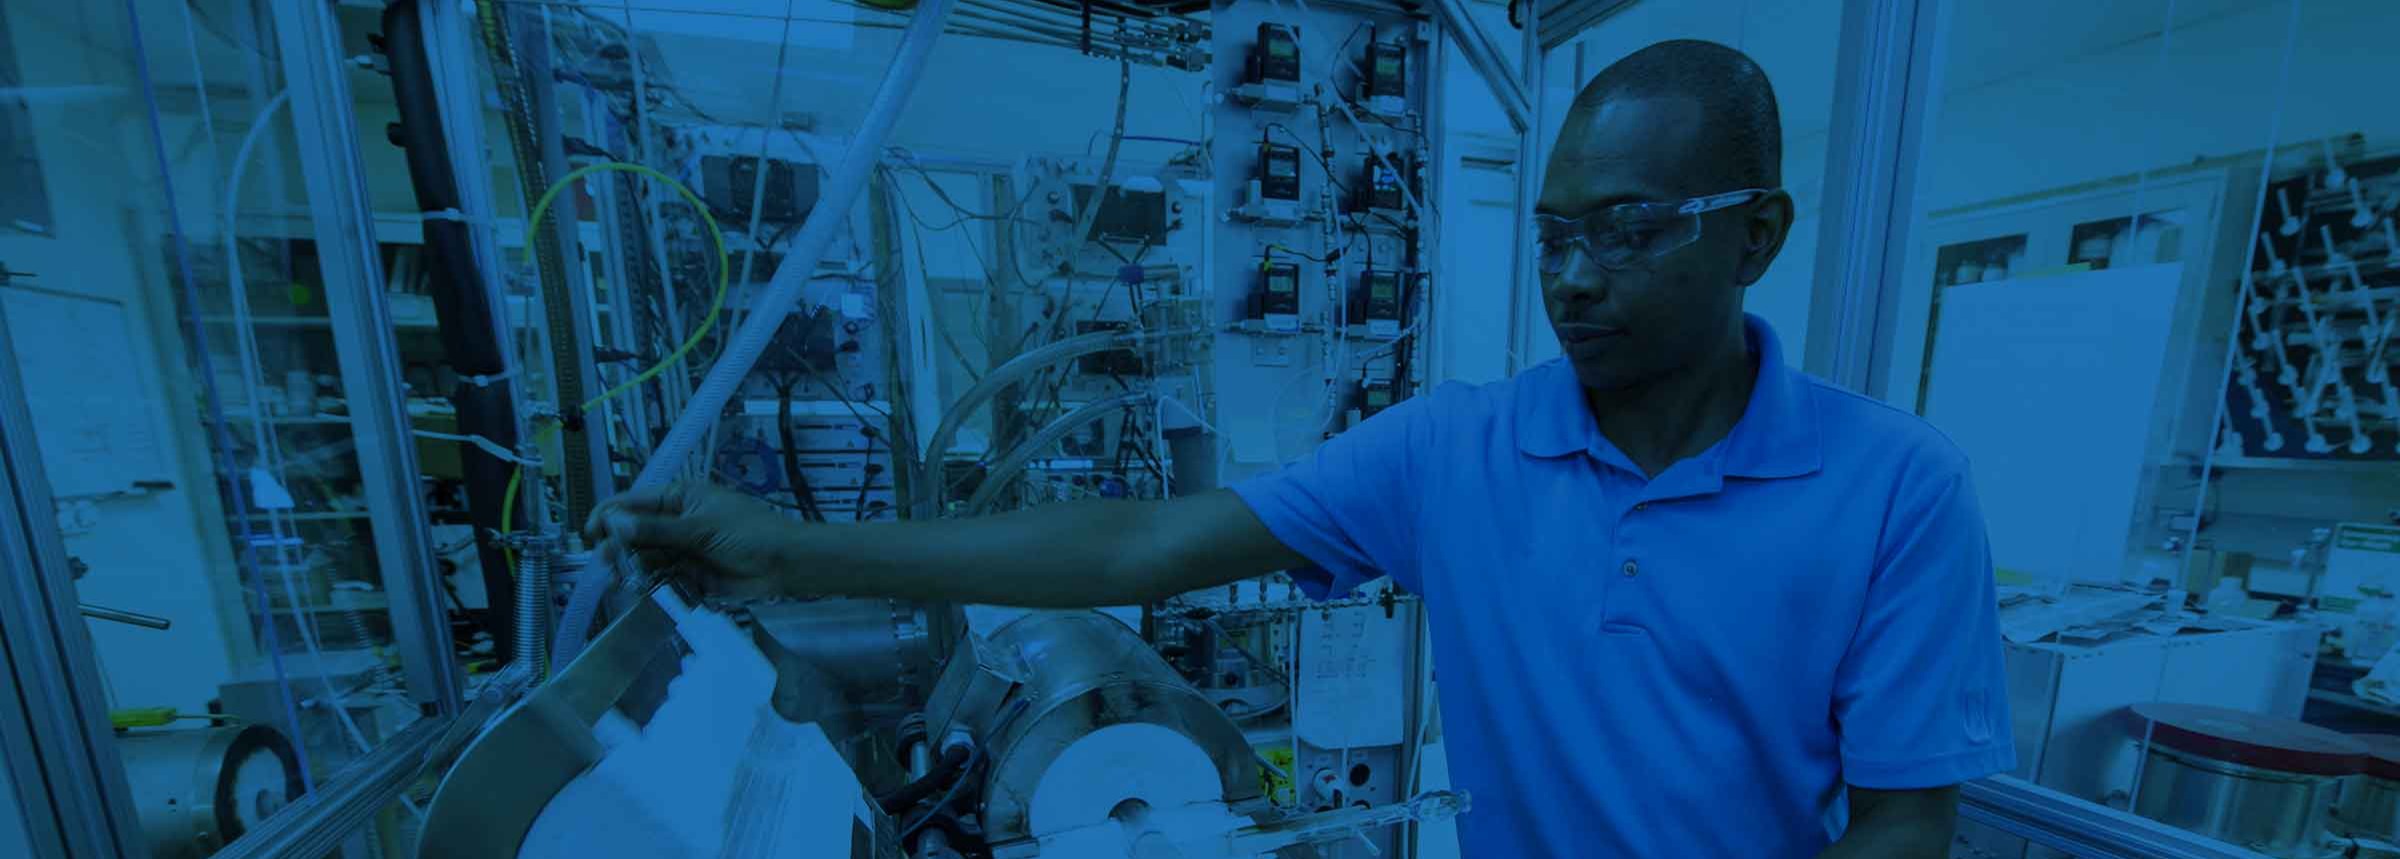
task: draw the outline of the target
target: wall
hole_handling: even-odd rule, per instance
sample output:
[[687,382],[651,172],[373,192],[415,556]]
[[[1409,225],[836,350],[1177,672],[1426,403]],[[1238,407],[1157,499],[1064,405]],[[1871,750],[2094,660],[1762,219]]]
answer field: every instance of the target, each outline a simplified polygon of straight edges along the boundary
[[[1942,90],[1927,151],[1922,210],[1939,212],[2209,159],[2258,153],[2279,142],[2279,171],[2322,164],[2313,141],[2355,133],[2364,135],[2368,151],[2400,148],[2400,116],[2387,107],[2393,33],[2400,32],[2400,5],[2378,0],[2141,0],[2081,5],[2055,0],[1980,0],[1956,5],[1947,24]],[[2219,550],[2255,552],[2263,564],[2274,565],[2313,528],[2334,521],[2383,521],[2397,499],[2387,475],[2281,472],[2222,468],[2205,507],[2219,517],[2206,533]],[[2172,357],[2214,373],[2222,368],[2222,328],[2198,338],[2198,354]],[[2246,225],[2255,215],[2254,199],[2230,200],[2226,216]],[[2229,289],[2230,271],[2218,271],[2207,289]],[[1923,305],[1926,286],[1910,284],[1916,304]]]
[[[53,199],[56,227],[47,237],[0,230],[0,257],[14,269],[35,272],[44,288],[122,301],[135,325],[130,338],[93,335],[96,348],[130,350],[142,375],[135,389],[122,393],[145,404],[151,438],[161,439],[175,489],[97,503],[98,527],[67,538],[66,549],[92,569],[76,586],[81,600],[175,619],[170,630],[151,630],[110,623],[91,623],[92,639],[115,706],[169,706],[197,712],[229,673],[239,643],[225,631],[240,617],[220,526],[206,520],[204,511],[215,511],[215,492],[186,396],[168,393],[194,390],[183,369],[182,338],[165,322],[173,316],[157,238],[163,231],[163,186],[154,169],[149,127],[130,64],[125,21],[108,5],[50,4],[11,7],[13,49],[29,90],[51,89],[60,99],[33,107],[36,144]],[[68,416],[36,416],[37,435]]]
[[[1443,80],[1437,93],[1442,127],[1442,151],[1449,177],[1436,204],[1443,213],[1441,231],[1446,250],[1438,261],[1446,291],[1435,296],[1436,333],[1431,361],[1442,378],[1486,383],[1508,376],[1510,366],[1525,368],[1557,354],[1555,340],[1543,333],[1537,319],[1538,296],[1520,295],[1529,325],[1524,342],[1510,342],[1509,314],[1517,188],[1519,139],[1482,78],[1473,71],[1454,42],[1445,47]],[[1468,10],[1511,58],[1520,41],[1508,26],[1504,8],[1469,3]]]
[[[1954,21],[1950,38],[1970,64],[1945,70],[1951,82],[1939,107],[1923,201],[1935,210],[2265,148],[2280,109],[2280,137],[2288,142],[2361,131],[2373,147],[2400,144],[2400,114],[2380,104],[2392,75],[2392,34],[2400,31],[2400,5],[2378,0],[2313,0],[2302,5],[2288,93],[2279,81],[2293,5],[2283,0],[2228,0],[2194,10],[2178,9],[2175,29],[2163,33],[2165,0],[2115,4],[2113,15],[2146,21],[2147,30],[2074,56],[2028,65],[1986,44],[2022,35],[1999,26]],[[2044,30],[2071,30],[2076,18],[2067,14],[2030,27]],[[2006,20],[2031,22],[2031,14],[2009,11]],[[1997,17],[1996,7],[1971,10],[1983,18]]]

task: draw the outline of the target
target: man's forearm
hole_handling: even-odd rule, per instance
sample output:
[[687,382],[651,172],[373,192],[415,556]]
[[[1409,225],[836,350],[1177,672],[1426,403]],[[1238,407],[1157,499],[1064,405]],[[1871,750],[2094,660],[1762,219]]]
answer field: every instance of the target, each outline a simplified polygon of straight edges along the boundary
[[[783,580],[791,590],[807,593],[1043,607],[1081,607],[1149,603],[1173,594],[1261,574],[1283,566],[1279,543],[1269,552],[1257,542],[1264,533],[1235,498],[1219,493],[1171,502],[1095,501],[1048,505],[1001,515],[952,520],[873,523],[855,526],[794,528],[785,534],[778,556],[784,559]],[[1227,521],[1237,514],[1259,533],[1244,535],[1241,523]]]
[[1818,859],[1942,859],[1948,855],[1956,821],[1956,787],[1886,792],[1856,788],[1850,789],[1851,813],[1848,827],[1840,839],[1820,855]]
[[1837,842],[1820,855],[1818,859],[1940,859],[1947,856],[1952,835],[1952,827],[1919,821],[1910,821],[1892,825],[1860,827],[1856,824]]

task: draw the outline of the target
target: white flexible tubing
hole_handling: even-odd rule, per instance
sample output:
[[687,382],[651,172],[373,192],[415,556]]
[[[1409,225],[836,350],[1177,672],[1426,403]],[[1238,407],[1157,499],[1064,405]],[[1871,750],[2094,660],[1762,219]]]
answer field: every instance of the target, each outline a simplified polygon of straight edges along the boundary
[[1088,354],[1120,348],[1135,348],[1149,341],[1204,333],[1201,329],[1187,328],[1154,333],[1137,329],[1097,331],[1058,340],[1022,354],[988,372],[983,379],[952,403],[926,443],[924,472],[918,485],[925,487],[916,502],[918,519],[938,516],[946,498],[947,487],[940,476],[942,458],[963,422],[976,410],[1006,387],[1048,366]]
[[[670,481],[681,470],[700,438],[708,431],[790,312],[882,156],[885,143],[920,76],[928,56],[957,0],[921,0],[900,44],[889,75],[884,79],[841,163],[771,280],[726,348],[724,357],[712,368],[634,482],[635,491],[655,488]],[[596,564],[578,576],[552,650],[553,665],[567,665],[579,653],[614,571]]]
[[254,118],[235,152],[222,202],[223,226],[222,244],[235,317],[244,323],[236,326],[236,341],[241,354],[241,367],[252,410],[254,443],[261,451],[267,450],[271,443],[262,394],[264,385],[254,329],[249,323],[251,315],[237,237],[239,194],[249,158],[276,112],[289,102],[289,92],[285,90],[277,93],[265,103]]

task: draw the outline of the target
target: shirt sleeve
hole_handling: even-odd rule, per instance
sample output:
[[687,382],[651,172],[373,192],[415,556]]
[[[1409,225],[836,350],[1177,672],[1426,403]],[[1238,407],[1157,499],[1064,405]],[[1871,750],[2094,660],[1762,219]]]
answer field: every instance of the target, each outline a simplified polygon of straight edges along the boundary
[[1274,471],[1244,480],[1231,487],[1282,544],[1311,561],[1309,568],[1287,571],[1313,600],[1341,595],[1380,576],[1390,575],[1405,589],[1419,593],[1415,553],[1420,472],[1432,441],[1435,393],[1401,402],[1318,446],[1310,455]]
[[1864,788],[1894,790],[1942,787],[2013,769],[2016,761],[2010,729],[1992,560],[1983,520],[1962,458],[1938,476],[1904,485],[1893,507],[1877,557],[1861,622],[1837,674],[1834,705],[1845,783]]

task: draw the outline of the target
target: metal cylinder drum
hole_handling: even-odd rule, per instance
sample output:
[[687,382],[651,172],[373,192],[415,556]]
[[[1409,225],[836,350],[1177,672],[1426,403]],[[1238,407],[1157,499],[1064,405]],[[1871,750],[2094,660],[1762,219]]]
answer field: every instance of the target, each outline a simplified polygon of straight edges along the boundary
[[2310,859],[2340,854],[2327,844],[2332,807],[2346,780],[2364,770],[2366,746],[2341,734],[2291,720],[2198,705],[2148,703],[2133,707],[2151,738],[2137,789],[2134,812],[2152,819],[2282,859]]
[[921,700],[937,674],[944,643],[935,641],[936,615],[958,611],[954,606],[933,606],[883,599],[827,599],[807,601],[764,601],[743,604],[756,625],[792,653],[829,673],[856,701],[879,702],[892,699]]
[[2370,755],[2363,774],[2352,779],[2344,788],[2335,808],[2332,825],[2335,831],[2345,834],[2370,837],[2388,841],[2400,840],[2400,735],[2356,735],[2356,739],[2367,745]]
[[2400,782],[2365,774],[2345,786],[2334,814],[2334,828],[2342,833],[2391,840],[2400,837]]
[[1152,725],[1190,743],[1213,764],[1221,799],[1231,803],[1260,796],[1256,763],[1240,728],[1185,680],[1130,628],[1105,614],[1085,612],[1040,612],[1017,619],[992,634],[990,644],[1016,654],[1023,685],[1002,702],[981,737],[990,766],[985,783],[983,817],[988,839],[994,843],[1040,835],[1030,812],[1045,775],[1076,741],[1100,731],[1127,725]]
[[122,735],[118,744],[142,829],[150,844],[150,855],[163,859],[208,856],[302,794],[303,784],[295,752],[282,734],[264,724],[203,729],[135,732]]

